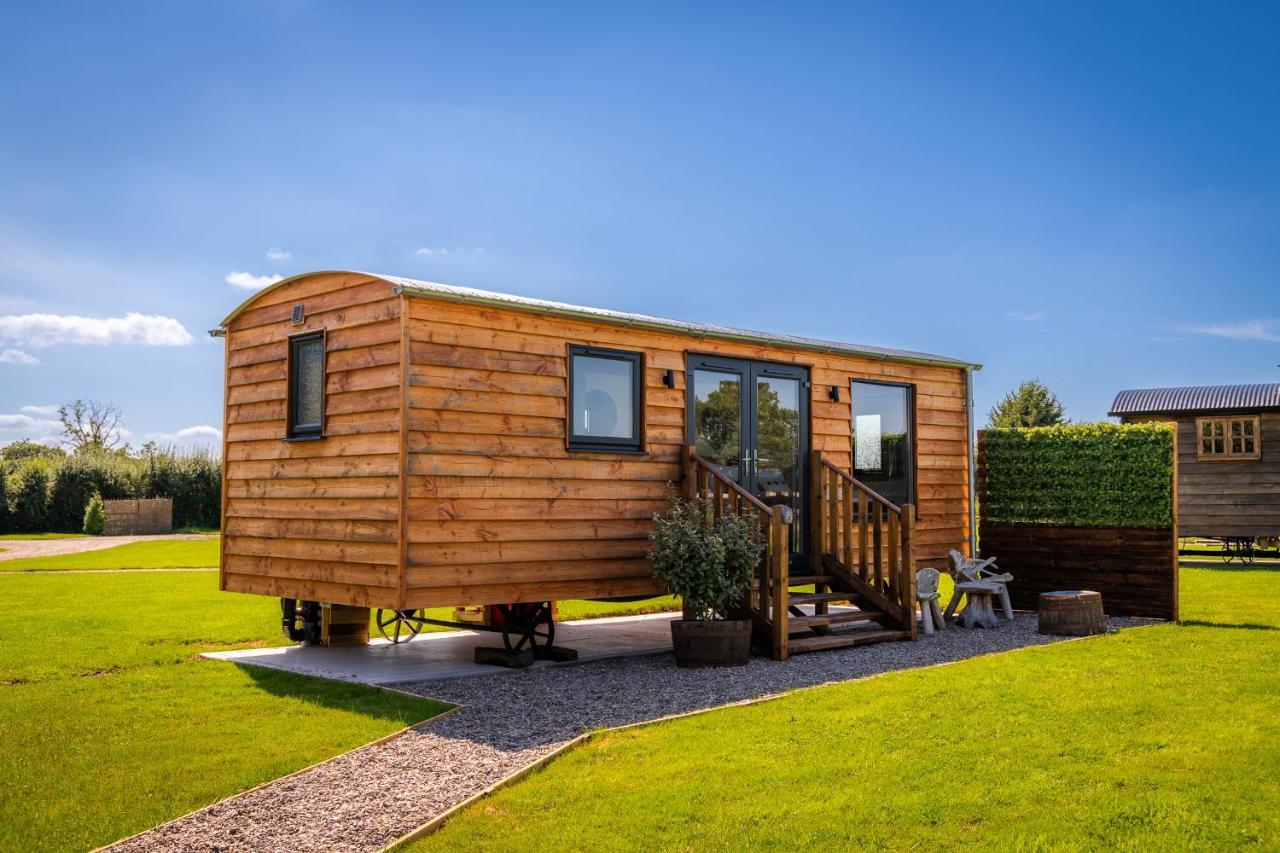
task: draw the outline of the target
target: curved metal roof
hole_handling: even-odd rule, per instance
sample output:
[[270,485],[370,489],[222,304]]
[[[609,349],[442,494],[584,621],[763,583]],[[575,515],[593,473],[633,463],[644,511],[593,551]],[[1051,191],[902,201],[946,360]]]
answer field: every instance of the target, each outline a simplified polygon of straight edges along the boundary
[[1182,412],[1226,410],[1280,408],[1280,384],[1273,383],[1232,385],[1202,386],[1123,390],[1118,393],[1108,413],[1113,416],[1128,414],[1152,414]]
[[682,333],[699,337],[767,344],[816,351],[852,354],[871,358],[941,366],[980,369],[982,365],[945,356],[922,352],[756,331],[702,323],[683,321],[576,305],[382,274],[344,270],[309,272],[281,280],[254,294],[229,314],[220,324],[223,329],[262,295],[305,277],[329,273],[364,275],[386,281],[394,286],[397,292],[412,296],[491,305],[536,313],[579,318],[619,325]]

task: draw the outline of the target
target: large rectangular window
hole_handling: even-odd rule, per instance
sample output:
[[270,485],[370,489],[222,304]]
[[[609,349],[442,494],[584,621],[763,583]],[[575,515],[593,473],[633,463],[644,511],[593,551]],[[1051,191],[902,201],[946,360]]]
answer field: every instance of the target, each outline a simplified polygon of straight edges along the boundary
[[291,439],[321,438],[323,434],[325,372],[325,340],[323,331],[289,338],[288,392],[288,422],[287,437]]
[[914,482],[912,419],[912,388],[908,385],[872,382],[852,381],[851,388],[853,430],[853,475],[898,505],[912,502]]
[[1261,451],[1260,418],[1256,416],[1234,416],[1236,417],[1197,418],[1197,458],[1204,461],[1223,460],[1260,460]]
[[592,451],[642,451],[642,421],[643,357],[638,353],[571,345],[569,352],[569,449]]

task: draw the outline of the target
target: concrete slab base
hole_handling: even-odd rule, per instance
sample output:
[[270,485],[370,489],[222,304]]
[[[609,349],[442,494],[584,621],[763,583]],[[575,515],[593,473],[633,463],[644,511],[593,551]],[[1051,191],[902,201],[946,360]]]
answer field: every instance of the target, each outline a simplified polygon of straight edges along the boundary
[[[393,644],[379,638],[357,647],[311,647],[293,646],[204,653],[202,657],[332,679],[376,685],[407,681],[426,681],[469,676],[501,674],[503,668],[475,663],[475,648],[493,645],[499,634],[465,630],[422,634],[411,641]],[[579,662],[671,651],[670,621],[681,616],[676,612],[556,623],[556,646],[577,650]],[[550,660],[537,660],[533,667],[561,666],[567,664]]]

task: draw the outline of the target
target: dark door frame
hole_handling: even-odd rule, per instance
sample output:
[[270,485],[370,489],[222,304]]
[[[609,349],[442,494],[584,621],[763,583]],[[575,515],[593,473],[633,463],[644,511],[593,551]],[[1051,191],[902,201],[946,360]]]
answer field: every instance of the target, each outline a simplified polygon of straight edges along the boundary
[[809,461],[811,444],[810,367],[805,365],[686,352],[686,444],[696,444],[694,409],[694,372],[699,369],[738,374],[744,386],[740,401],[741,443],[738,461],[741,486],[755,494],[755,473],[746,471],[741,454],[757,452],[757,415],[756,382],[758,378],[779,378],[797,380],[799,384],[798,404],[799,432],[798,464],[800,477],[798,505],[800,509],[798,524],[793,525],[792,540],[801,546],[793,555],[808,560],[808,501],[811,476]]

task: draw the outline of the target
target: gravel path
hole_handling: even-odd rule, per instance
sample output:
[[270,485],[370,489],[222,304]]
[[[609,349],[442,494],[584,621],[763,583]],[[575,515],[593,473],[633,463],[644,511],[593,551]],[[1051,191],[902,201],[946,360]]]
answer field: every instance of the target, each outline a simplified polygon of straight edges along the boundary
[[147,541],[213,539],[217,536],[200,534],[171,534],[165,535],[101,536],[65,539],[31,540],[0,540],[0,561],[15,559],[61,555],[94,551],[129,543]]
[[[462,710],[382,744],[359,749],[303,773],[213,805],[111,848],[122,851],[248,851],[288,849],[374,851],[584,732],[727,704],[809,686],[845,681],[894,670],[907,669],[1062,640],[1037,634],[1035,614],[1021,614],[996,630],[951,629],[915,642],[893,642],[796,656],[784,663],[756,657],[743,668],[694,671],[676,669],[670,654],[628,658],[459,679],[399,684],[398,689],[463,705]],[[1115,628],[1147,624],[1145,620],[1112,620]]]

